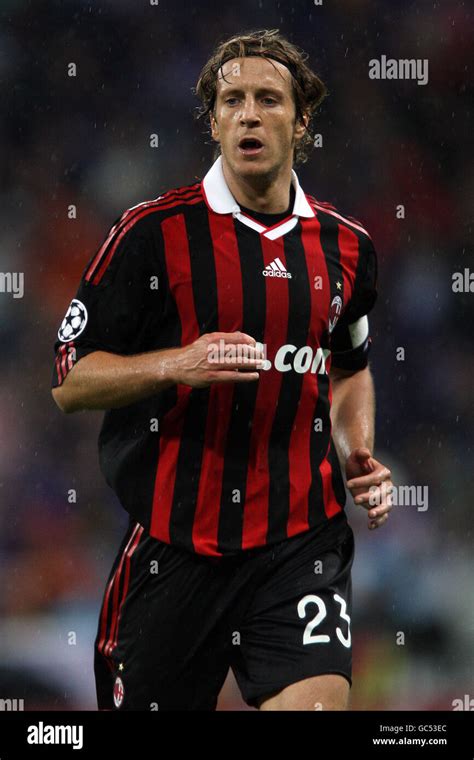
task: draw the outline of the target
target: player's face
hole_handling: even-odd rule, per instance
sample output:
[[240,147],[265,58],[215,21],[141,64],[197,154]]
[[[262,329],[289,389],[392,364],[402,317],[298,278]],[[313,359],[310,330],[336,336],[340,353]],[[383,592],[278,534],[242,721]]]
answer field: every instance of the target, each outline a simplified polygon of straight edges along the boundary
[[224,65],[218,75],[215,115],[211,116],[212,137],[220,143],[223,159],[234,173],[247,177],[275,175],[283,167],[292,167],[295,142],[303,136],[305,128],[296,118],[290,71],[278,62],[255,56],[229,60]]

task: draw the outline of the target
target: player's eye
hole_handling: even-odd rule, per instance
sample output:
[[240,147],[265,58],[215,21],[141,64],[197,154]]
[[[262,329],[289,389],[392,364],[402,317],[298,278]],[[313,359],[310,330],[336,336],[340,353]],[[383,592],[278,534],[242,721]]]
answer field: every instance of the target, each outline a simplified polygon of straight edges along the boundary
[[233,97],[231,98],[226,99],[226,104],[231,105],[236,102],[237,102],[237,98]]
[[265,97],[263,100],[270,104],[276,104],[277,100],[271,97]]

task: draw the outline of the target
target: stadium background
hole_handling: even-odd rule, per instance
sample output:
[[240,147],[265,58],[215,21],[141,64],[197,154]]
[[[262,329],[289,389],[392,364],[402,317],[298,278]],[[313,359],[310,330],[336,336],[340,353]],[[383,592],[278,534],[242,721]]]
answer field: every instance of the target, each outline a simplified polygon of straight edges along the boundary
[[[414,506],[396,507],[387,526],[373,533],[366,530],[365,511],[347,507],[356,534],[353,707],[357,709],[451,709],[453,700],[473,693],[474,590],[472,560],[473,294],[452,293],[452,274],[472,264],[472,80],[467,63],[472,46],[473,14],[465,2],[338,0],[334,2],[246,0],[218,7],[215,2],[125,0],[60,2],[1,0],[0,41],[2,178],[0,212],[0,271],[25,272],[24,298],[0,292],[0,464],[0,698],[24,698],[26,709],[95,709],[91,648],[104,584],[127,519],[99,473],[96,444],[102,413],[60,414],[50,395],[54,336],[86,263],[117,216],[126,208],[204,175],[213,152],[201,124],[192,120],[196,102],[191,89],[216,40],[241,30],[277,27],[309,53],[309,61],[331,91],[320,110],[316,127],[325,143],[297,173],[305,190],[366,222],[379,251],[380,297],[371,321],[378,410],[376,456],[391,466],[397,484],[429,486],[429,510],[422,512]],[[368,79],[368,60],[385,56],[429,59],[429,84]],[[231,677],[220,696],[219,709],[245,709]],[[68,63],[77,63],[77,77],[67,77]],[[68,205],[77,205],[77,220],[68,219]],[[406,219],[395,218],[398,204],[405,205]],[[150,133],[159,135],[159,148],[150,148]],[[68,490],[77,490],[77,503],[68,503]],[[405,362],[395,358],[399,346],[405,347]],[[405,645],[397,644],[397,633],[405,633]]]

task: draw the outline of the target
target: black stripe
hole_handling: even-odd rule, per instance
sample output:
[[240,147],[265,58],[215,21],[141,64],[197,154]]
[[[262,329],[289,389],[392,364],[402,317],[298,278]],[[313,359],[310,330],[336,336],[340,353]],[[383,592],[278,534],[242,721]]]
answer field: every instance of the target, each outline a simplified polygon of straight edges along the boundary
[[347,309],[347,313],[343,314],[343,322],[347,324],[353,323],[362,316],[368,313],[374,305],[376,300],[377,268],[377,258],[372,241],[365,235],[353,229],[353,231],[358,240],[358,257],[356,266],[354,288],[352,297]]
[[[174,385],[164,391],[146,398],[121,410],[114,410],[114,419],[119,413],[126,415],[126,421],[122,420],[122,430],[133,431],[128,434],[135,442],[135,454],[127,469],[123,479],[124,487],[128,487],[128,499],[123,503],[134,504],[133,513],[138,521],[148,532],[152,517],[152,509],[159,455],[161,431],[161,422],[166,415],[177,403],[177,386]],[[164,243],[160,215],[151,224],[154,249],[157,255],[156,272],[159,278],[159,285],[156,294],[156,307],[150,315],[150,319],[141,351],[146,352],[181,346],[182,331],[178,310],[171,291],[164,253]],[[158,419],[158,431],[151,432],[151,422]],[[141,474],[140,478],[135,477],[137,469]]]

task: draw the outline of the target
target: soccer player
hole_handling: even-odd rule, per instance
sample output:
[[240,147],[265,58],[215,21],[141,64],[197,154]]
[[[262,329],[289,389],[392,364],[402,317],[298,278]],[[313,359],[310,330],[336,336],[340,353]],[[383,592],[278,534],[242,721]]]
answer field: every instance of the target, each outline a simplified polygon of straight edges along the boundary
[[100,463],[104,476],[131,517],[105,589],[95,645],[95,674],[99,709],[146,710],[213,710],[230,667],[247,704],[265,710],[347,709],[351,680],[351,569],[355,541],[344,510],[346,497],[343,475],[355,500],[368,510],[368,528],[377,528],[388,519],[391,486],[390,471],[374,457],[374,392],[368,357],[371,342],[367,315],[376,301],[377,253],[363,224],[305,193],[292,166],[306,159],[312,145],[309,121],[325,94],[325,86],[306,63],[306,55],[274,29],[239,35],[220,44],[202,71],[196,89],[219,153],[203,180],[125,210],[85,268],[78,290],[59,329],[53,378],[53,396],[61,410],[106,409],[99,440]]

